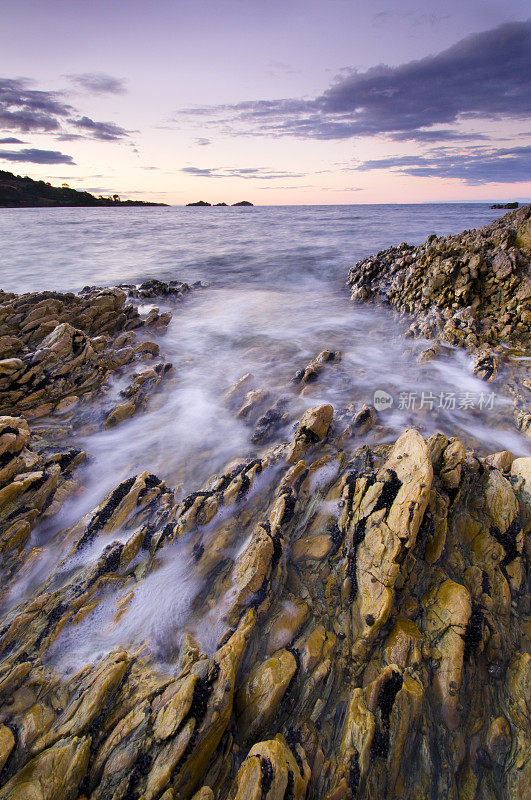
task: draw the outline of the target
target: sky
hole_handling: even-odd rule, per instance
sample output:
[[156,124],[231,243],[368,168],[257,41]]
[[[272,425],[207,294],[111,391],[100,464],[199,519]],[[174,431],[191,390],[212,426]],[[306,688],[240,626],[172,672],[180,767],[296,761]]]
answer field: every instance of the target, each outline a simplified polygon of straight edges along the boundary
[[115,0],[2,0],[0,12],[4,37],[0,54],[0,169],[101,194],[181,204],[202,199],[214,203],[250,200],[254,205],[529,201],[531,197],[531,24],[529,0],[372,0]]

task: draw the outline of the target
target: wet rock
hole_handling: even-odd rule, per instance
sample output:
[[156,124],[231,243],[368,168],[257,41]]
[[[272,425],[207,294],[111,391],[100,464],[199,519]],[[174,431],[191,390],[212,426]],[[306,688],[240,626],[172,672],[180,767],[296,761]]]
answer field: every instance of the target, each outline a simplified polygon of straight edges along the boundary
[[410,334],[428,337],[435,341],[418,356],[421,361],[431,359],[443,344],[465,347],[473,359],[473,371],[481,379],[491,383],[502,372],[510,371],[516,384],[518,397],[515,414],[520,427],[527,430],[529,409],[523,386],[523,373],[512,361],[511,350],[519,348],[527,352],[531,340],[530,313],[531,291],[529,277],[531,206],[524,206],[498,219],[481,229],[438,238],[432,235],[423,245],[415,247],[406,244],[390,248],[360,261],[350,270],[347,282],[351,289],[352,300],[358,302],[374,301],[388,304],[402,312],[415,315],[416,319],[410,329]]
[[304,385],[312,383],[317,380],[319,376],[328,364],[338,364],[341,360],[341,352],[325,350],[320,353],[304,368],[297,372],[293,379],[293,383]]
[[[74,405],[69,398],[93,400],[97,391],[105,387],[109,373],[122,370],[133,361],[159,355],[159,344],[148,340],[140,341],[133,347],[136,330],[149,328],[162,333],[172,317],[169,311],[159,313],[155,307],[145,316],[141,316],[135,306],[127,302],[126,293],[119,288],[109,289],[88,286],[77,295],[71,293],[43,292],[25,295],[0,295],[0,352],[0,409],[10,413],[15,410],[35,419],[57,412],[62,414],[72,412]],[[191,289],[177,280],[167,284],[152,280],[141,290],[151,296],[164,296],[173,301],[180,299]],[[137,298],[146,296],[136,292]]]
[[259,733],[275,715],[282,699],[297,669],[297,662],[293,654],[284,649],[277,652],[262,664],[258,664],[251,672],[247,680],[238,693],[236,700],[236,710],[238,726],[242,740],[253,740]]
[[[76,463],[76,453],[38,453],[29,424],[21,417],[0,418],[0,464],[7,515],[1,521],[10,532],[1,565],[3,584],[10,592],[18,575],[36,577],[18,606],[2,612],[0,632],[0,798],[65,798],[165,800],[322,797],[331,800],[477,796],[507,800],[524,795],[527,779],[529,657],[525,655],[525,532],[530,520],[528,459],[478,458],[455,438],[408,430],[393,444],[357,448],[328,435],[333,410],[331,405],[307,410],[290,445],[270,447],[262,457],[237,461],[177,502],[161,480],[147,472],[121,481],[98,506],[51,540],[61,554],[44,575],[31,572],[37,554],[20,543],[68,481],[68,464]],[[76,669],[61,668],[62,654],[97,631],[93,658],[79,655]],[[312,460],[286,459],[286,451],[303,456],[315,448]]]
[[301,800],[305,797],[309,778],[309,769],[302,748],[297,744],[295,755],[286,742],[283,736],[279,735],[274,739],[262,742],[254,745],[239,770],[236,779],[231,795],[236,800],[272,800],[276,798],[293,798],[293,800]]
[[61,741],[34,758],[0,789],[0,800],[25,800],[29,798],[40,800],[74,800],[77,794],[78,786],[85,773],[90,753],[90,739],[86,737],[72,737]]
[[293,464],[300,460],[300,459],[308,449],[324,438],[328,432],[333,416],[333,406],[326,404],[319,407],[314,407],[307,410],[302,417],[293,441],[288,447],[286,455],[286,459],[289,463]]

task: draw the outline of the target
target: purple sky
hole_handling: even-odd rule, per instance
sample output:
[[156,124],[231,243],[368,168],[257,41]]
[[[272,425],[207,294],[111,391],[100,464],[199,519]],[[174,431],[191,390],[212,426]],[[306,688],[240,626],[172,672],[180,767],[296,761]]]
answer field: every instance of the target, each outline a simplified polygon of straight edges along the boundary
[[1,10],[4,33],[0,66],[0,168],[105,194],[113,193],[180,204],[201,198],[214,202],[250,199],[256,204],[524,200],[531,198],[531,27],[528,0],[419,1],[280,0],[113,0],[3,0]]

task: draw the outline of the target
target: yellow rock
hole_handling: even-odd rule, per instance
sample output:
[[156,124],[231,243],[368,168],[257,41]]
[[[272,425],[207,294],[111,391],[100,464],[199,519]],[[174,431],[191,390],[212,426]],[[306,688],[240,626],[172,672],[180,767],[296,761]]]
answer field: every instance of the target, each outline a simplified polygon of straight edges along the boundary
[[374,715],[368,708],[363,690],[357,687],[353,692],[347,711],[340,748],[341,761],[345,762],[347,754],[355,752],[358,754],[358,761],[361,777],[365,776],[369,768],[370,752],[376,726]]
[[297,599],[284,601],[280,611],[274,620],[269,632],[267,647],[267,653],[270,654],[290,644],[293,640],[302,626],[309,616],[309,609],[306,603]]
[[465,587],[447,578],[442,584],[431,591],[425,603],[427,607],[426,632],[437,644],[437,648],[441,656],[440,663],[434,672],[433,685],[435,695],[442,707],[443,719],[449,730],[455,730],[460,722],[459,701],[459,691],[462,681],[464,646],[464,637],[471,612],[471,601],[469,592]]
[[265,661],[256,665],[252,670],[236,697],[236,708],[238,728],[243,739],[252,740],[268,723],[275,715],[286,690],[297,670],[297,663],[293,654],[283,648]]
[[325,534],[321,534],[316,536],[310,537],[303,536],[295,542],[292,551],[291,557],[294,562],[303,561],[319,561],[324,559],[328,554],[333,546],[330,537]]
[[15,739],[13,733],[7,726],[0,724],[0,771],[1,771],[9,756],[15,744]]
[[395,664],[404,669],[412,664],[418,664],[421,658],[420,649],[422,636],[418,627],[414,622],[400,616],[397,620],[386,641],[385,648],[385,657],[388,664]]
[[291,784],[291,800],[301,800],[305,797],[310,775],[310,771],[302,747],[296,745],[299,764],[281,734],[274,739],[255,744],[251,749],[247,757],[239,769],[231,795],[237,800],[284,800],[289,783]]
[[165,705],[159,710],[153,726],[153,731],[156,739],[162,740],[167,738],[174,734],[178,729],[182,721],[190,709],[192,703],[194,688],[198,680],[198,675],[191,673],[166,689],[165,695],[173,693]]
[[333,406],[326,404],[319,407],[313,407],[308,409],[303,415],[293,441],[288,447],[286,454],[286,459],[289,463],[294,464],[299,461],[307,450],[317,442],[322,440],[328,432],[333,416]]
[[110,412],[105,421],[104,427],[109,428],[113,427],[122,421],[133,416],[136,410],[135,404],[131,401],[127,401],[117,406]]
[[511,467],[511,474],[520,480],[519,488],[517,490],[520,506],[520,515],[523,529],[526,534],[531,531],[531,457],[518,458],[513,461]]
[[0,791],[0,800],[73,800],[78,796],[77,788],[86,771],[90,753],[90,737],[72,737],[58,742],[53,746],[45,750],[30,761],[6,783]]
[[[214,794],[211,788],[207,786],[203,786],[193,797],[192,800],[214,800]],[[160,799],[165,800],[165,795]],[[171,798],[167,798],[167,800],[171,800]]]
[[493,762],[499,765],[503,765],[511,747],[511,733],[509,723],[503,716],[499,716],[492,721],[489,727],[486,739],[486,748]]
[[126,652],[122,651],[116,654],[111,654],[94,670],[90,670],[86,680],[82,683],[71,702],[60,716],[51,730],[35,742],[32,752],[36,752],[66,736],[79,734],[89,726],[90,722],[98,716],[106,705],[110,696],[116,691],[124,676],[131,658]]

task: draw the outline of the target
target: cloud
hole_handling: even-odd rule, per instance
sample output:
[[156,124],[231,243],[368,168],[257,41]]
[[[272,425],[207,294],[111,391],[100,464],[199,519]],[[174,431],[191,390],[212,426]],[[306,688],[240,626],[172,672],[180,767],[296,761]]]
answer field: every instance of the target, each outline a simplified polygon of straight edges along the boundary
[[352,70],[342,75],[320,96],[309,100],[293,98],[274,100],[245,101],[237,104],[185,110],[181,113],[215,116],[242,132],[328,140],[416,131],[471,118],[523,118],[531,114],[531,22],[509,22],[491,30],[471,35],[440,53],[394,67],[380,65],[363,72]]
[[124,80],[101,72],[88,72],[84,73],[68,74],[64,76],[78,88],[93,94],[124,94],[126,91]]
[[39,164],[74,164],[73,157],[65,154],[58,151],[34,149],[24,149],[17,151],[12,151],[0,150],[0,160],[16,162],[21,162]]
[[250,168],[230,169],[208,168],[201,168],[190,166],[181,169],[181,172],[199,177],[222,178],[229,178],[233,177],[245,179],[272,180],[278,179],[306,177],[304,173],[294,173],[279,171],[273,171],[263,168]]
[[443,141],[466,141],[489,140],[490,136],[480,133],[467,133],[449,129],[418,129],[414,130],[389,134],[389,138],[395,141],[416,141],[422,143],[429,143]]
[[211,140],[207,138],[197,138],[195,141],[196,144],[200,146],[207,146],[211,144]]
[[86,116],[80,116],[74,107],[64,102],[63,95],[58,92],[33,90],[29,88],[31,82],[26,79],[0,79],[0,129],[28,132],[57,133],[60,141],[70,141],[76,138],[88,138],[103,141],[117,141],[128,135],[128,131],[111,122],[97,122]]
[[23,144],[25,143],[21,140],[17,138],[13,137],[7,137],[5,138],[1,138],[0,140],[0,144]]
[[498,149],[478,147],[462,151],[454,151],[447,148],[438,148],[426,154],[417,156],[399,156],[365,161],[352,169],[358,171],[368,171],[378,169],[383,169],[415,177],[457,179],[469,185],[478,185],[492,183],[512,183],[525,182],[531,173],[531,146]]
[[113,123],[107,122],[97,122],[86,116],[76,119],[69,120],[74,127],[90,134],[90,138],[106,141],[113,141],[121,139],[128,136],[128,131]]
[[72,107],[64,102],[61,95],[57,92],[32,90],[27,87],[31,84],[27,79],[0,79],[0,128],[27,131],[43,131],[47,132],[60,130],[61,120],[69,115],[73,111]]

